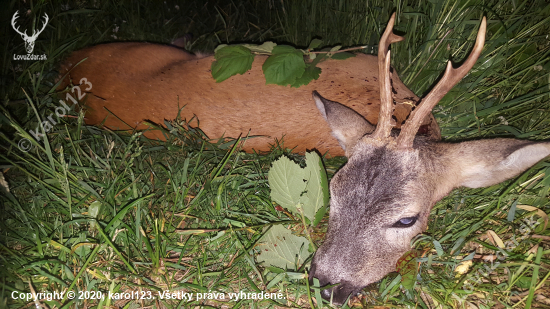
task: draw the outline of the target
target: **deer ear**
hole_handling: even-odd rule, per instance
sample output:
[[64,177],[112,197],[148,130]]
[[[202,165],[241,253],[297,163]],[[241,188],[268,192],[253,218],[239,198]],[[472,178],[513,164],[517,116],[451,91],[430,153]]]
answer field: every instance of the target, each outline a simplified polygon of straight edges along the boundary
[[492,140],[484,140],[465,142],[453,145],[452,158],[449,162],[450,166],[454,165],[459,169],[458,174],[459,183],[455,186],[464,186],[472,188],[484,187],[493,185],[516,176],[529,168],[544,158],[550,155],[550,142],[536,142],[511,139],[494,139]]
[[374,127],[363,117],[352,109],[341,104],[340,103],[328,100],[319,95],[318,91],[313,91],[312,95],[318,109],[323,117],[328,123],[332,131],[333,136],[337,139],[341,147],[348,153],[363,136],[373,131]]

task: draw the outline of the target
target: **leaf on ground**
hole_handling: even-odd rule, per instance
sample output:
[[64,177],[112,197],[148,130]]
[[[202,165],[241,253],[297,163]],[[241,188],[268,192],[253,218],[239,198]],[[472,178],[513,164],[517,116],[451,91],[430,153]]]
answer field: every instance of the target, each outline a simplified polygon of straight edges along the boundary
[[291,85],[291,87],[293,87],[297,88],[303,85],[307,85],[308,84],[313,80],[317,80],[319,77],[321,73],[321,68],[319,68],[313,65],[309,64],[307,64],[303,74],[294,81]]
[[318,154],[314,152],[308,152],[306,155],[306,166],[304,170],[304,176],[308,181],[306,187],[307,190],[303,196],[303,206],[304,216],[308,218],[310,222],[314,222],[316,213],[322,208],[328,205],[329,200],[327,176],[321,160]]
[[414,249],[407,252],[397,261],[396,266],[397,270],[401,276],[401,283],[403,287],[409,290],[413,288],[416,281],[418,270],[418,263],[416,259],[419,254],[418,251]]
[[542,210],[536,207],[527,205],[517,205],[517,208],[531,212],[536,211],[537,215],[541,217],[542,218],[544,222],[543,231],[545,230],[548,224],[549,218],[547,214]]
[[516,286],[522,289],[529,289],[530,285],[531,285],[532,277],[523,276],[519,278],[515,283]]
[[459,277],[464,274],[468,272],[470,268],[473,264],[473,261],[471,260],[467,260],[459,263],[455,269],[456,274],[455,277]]
[[284,45],[278,45],[273,48],[271,56],[267,58],[262,67],[266,80],[266,84],[274,84],[286,86],[286,85],[295,83],[296,79],[302,76],[306,67],[303,57],[303,53],[293,47]]
[[271,197],[276,203],[296,214],[300,214],[296,207],[296,206],[300,201],[300,197],[306,186],[304,179],[304,170],[300,166],[284,156],[275,161],[268,173],[268,181],[271,191]]
[[302,215],[297,206],[301,207],[304,217],[313,225],[318,224],[326,211],[329,201],[329,195],[328,182],[325,170],[320,157],[316,152],[310,152],[306,154],[306,166],[303,170],[300,166],[284,156],[274,162],[268,174],[268,180],[271,190],[271,197],[273,201],[297,215]]
[[441,257],[444,253],[443,249],[440,243],[436,240],[433,241],[434,245],[435,249],[436,249],[437,255]]
[[262,238],[258,247],[260,253],[257,258],[257,262],[264,262],[265,266],[269,265],[285,269],[298,269],[308,257],[309,255],[308,251],[309,243],[306,238],[294,235],[287,229],[280,225],[276,225],[271,228]]
[[506,247],[505,246],[501,238],[492,230],[488,230],[487,233],[489,237],[492,241],[492,243],[502,249]]
[[318,210],[315,216],[315,218],[312,225],[315,226],[320,223],[326,213],[328,207],[327,207],[328,205],[323,207]]
[[223,81],[237,74],[242,74],[251,69],[251,66],[254,59],[254,56],[248,48],[238,45],[231,46],[224,46],[216,51],[215,56],[216,61],[213,62],[211,68],[213,78],[218,82]]
[[96,200],[90,204],[88,208],[88,212],[89,216],[93,218],[97,218],[97,217],[100,212],[102,207],[102,203],[100,201]]
[[516,211],[517,201],[518,200],[514,201],[510,208],[510,209],[507,216],[507,221],[511,222],[514,221]]

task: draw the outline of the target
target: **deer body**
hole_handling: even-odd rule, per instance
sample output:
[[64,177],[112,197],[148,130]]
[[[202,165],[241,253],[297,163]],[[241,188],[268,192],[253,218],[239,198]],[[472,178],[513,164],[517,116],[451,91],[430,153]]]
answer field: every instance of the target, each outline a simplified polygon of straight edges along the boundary
[[[130,129],[127,125],[141,129],[148,128],[141,123],[146,120],[163,125],[165,119],[172,120],[176,118],[179,104],[182,119],[195,119],[191,124],[200,128],[210,138],[249,136],[258,136],[245,141],[244,150],[268,151],[275,140],[283,138],[284,146],[303,153],[306,149],[316,149],[323,153],[327,151],[332,155],[344,155],[337,141],[330,133],[330,129],[311,101],[311,92],[316,89],[356,111],[373,124],[377,123],[379,105],[378,64],[375,56],[361,54],[345,60],[329,60],[318,64],[322,71],[319,79],[299,88],[266,85],[261,67],[266,57],[257,55],[250,71],[219,83],[214,82],[210,70],[214,57],[198,58],[178,48],[158,44],[140,43],[110,43],[96,46],[73,53],[60,70],[63,75],[71,69],[70,76],[75,84],[84,77],[94,85],[84,101],[87,107],[86,122],[90,124],[99,124],[107,117],[104,125],[112,129]],[[395,115],[398,127],[410,113],[411,107],[418,99],[399,79],[394,73],[392,79],[396,104]],[[433,138],[439,139],[439,129],[430,114],[424,124],[430,125]],[[146,133],[146,137],[163,138],[159,131]],[[76,67],[72,67],[84,58],[88,58]],[[109,111],[117,117],[109,115]]]

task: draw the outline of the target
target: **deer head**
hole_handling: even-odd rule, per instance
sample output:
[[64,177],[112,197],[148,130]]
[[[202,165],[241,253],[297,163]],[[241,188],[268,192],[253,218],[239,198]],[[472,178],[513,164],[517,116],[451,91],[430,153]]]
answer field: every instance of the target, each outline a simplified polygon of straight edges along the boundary
[[45,13],[45,20],[42,29],[37,32],[33,29],[33,34],[30,36],[26,35],[26,29],[24,33],[23,34],[20,30],[19,32],[19,27],[16,28],[16,26],[15,22],[18,17],[19,12],[15,12],[12,18],[11,23],[12,26],[15,31],[19,34],[20,34],[25,43],[25,46],[27,53],[31,54],[34,50],[35,42],[38,36],[45,28],[49,20],[49,16]]
[[392,33],[395,13],[391,18],[379,44],[379,78],[381,97],[381,105],[378,123],[376,129],[354,110],[335,102],[323,98],[316,92],[312,93],[315,103],[348,157],[348,162],[333,177],[330,184],[331,201],[328,231],[324,242],[315,255],[311,265],[310,278],[317,277],[321,286],[339,284],[333,288],[322,290],[322,296],[340,305],[351,295],[395,270],[396,261],[410,248],[411,239],[426,229],[430,211],[434,204],[454,188],[462,186],[473,188],[493,185],[517,175],[550,154],[550,143],[540,143],[510,139],[498,139],[451,143],[431,142],[415,136],[423,119],[446,93],[466,75],[480,55],[484,44],[486,28],[486,18],[482,20],[473,50],[464,63],[455,69],[449,61],[444,75],[431,92],[417,104],[397,137],[392,132],[392,114],[394,106],[390,81],[390,44],[404,39]]

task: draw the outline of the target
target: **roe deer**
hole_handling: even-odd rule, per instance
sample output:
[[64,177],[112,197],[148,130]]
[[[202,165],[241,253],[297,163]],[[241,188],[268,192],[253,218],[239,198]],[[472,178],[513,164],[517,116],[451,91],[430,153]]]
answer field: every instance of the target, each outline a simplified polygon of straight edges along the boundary
[[[214,82],[209,71],[213,57],[199,59],[174,47],[143,43],[115,43],[100,45],[74,53],[65,64],[62,74],[84,58],[89,58],[69,72],[75,82],[84,77],[94,85],[87,99],[87,123],[98,124],[109,114],[104,107],[131,126],[138,126],[145,119],[161,124],[164,119],[175,119],[178,105],[183,106],[182,116],[189,119],[197,115],[202,130],[211,138],[236,137],[242,133],[261,136],[247,141],[245,149],[268,150],[266,146],[274,138],[284,137],[285,146],[296,147],[297,152],[315,148],[334,155],[345,154],[349,160],[333,177],[330,184],[331,200],[328,231],[324,243],[314,255],[309,278],[317,277],[322,285],[340,284],[322,291],[323,297],[333,299],[334,303],[342,304],[349,295],[378,280],[393,270],[399,257],[410,248],[411,239],[426,229],[428,216],[433,205],[458,186],[479,187],[492,185],[515,176],[550,154],[550,143],[539,143],[509,139],[498,139],[453,143],[436,143],[439,131],[430,111],[444,95],[468,73],[480,55],[485,39],[486,20],[482,20],[474,49],[462,66],[456,69],[449,63],[443,77],[426,97],[420,100],[404,86],[390,67],[389,44],[403,39],[393,34],[394,13],[380,41],[378,57],[362,55],[343,61],[330,60],[319,64],[323,71],[319,80],[296,89],[264,84],[260,66],[266,58],[257,56],[251,71],[218,84]],[[392,133],[392,114],[396,118],[395,129],[406,119],[412,106],[416,106],[396,138]],[[123,123],[111,116],[105,123],[110,128],[128,129]],[[431,137],[414,137],[422,125],[430,125]],[[324,99],[316,92],[312,93],[320,115],[309,101],[313,89],[340,103]]]
[[449,61],[443,77],[431,91],[414,109],[397,137],[391,134],[391,115],[394,105],[391,99],[390,72],[389,67],[390,57],[389,44],[400,41],[400,37],[393,34],[394,14],[391,18],[379,44],[379,51],[381,102],[378,124],[375,128],[362,117],[349,108],[338,103],[324,99],[315,91],[313,96],[319,110],[330,126],[334,135],[345,150],[348,161],[333,177],[330,184],[331,197],[328,229],[325,240],[314,256],[309,275],[317,278],[322,286],[340,284],[329,289],[322,290],[322,296],[340,305],[351,295],[395,270],[396,261],[410,248],[411,239],[426,229],[428,216],[433,205],[455,188],[462,186],[475,188],[493,185],[516,176],[550,154],[550,142],[541,143],[503,138],[455,143],[441,143],[428,141],[423,137],[414,137],[423,119],[446,93],[466,75],[479,57],[484,44],[486,28],[486,18],[482,20],[473,50],[461,67],[455,69]]
[[[376,56],[361,54],[345,60],[328,60],[317,64],[322,70],[319,79],[298,88],[266,85],[261,67],[267,56],[256,56],[251,70],[242,75],[234,76],[218,84],[211,76],[210,70],[214,57],[199,58],[173,46],[144,43],[108,43],[74,52],[61,67],[61,74],[69,73],[74,83],[86,78],[93,86],[85,100],[87,108],[86,119],[87,124],[99,124],[106,118],[104,125],[112,129],[148,128],[142,122],[146,120],[162,125],[165,119],[172,120],[176,118],[180,105],[182,119],[198,119],[200,129],[210,138],[230,137],[235,138],[241,134],[255,136],[244,143],[244,150],[268,151],[275,138],[283,138],[284,146],[303,153],[306,149],[316,149],[322,153],[328,152],[332,155],[344,155],[337,141],[330,133],[330,129],[311,102],[311,91],[317,90],[352,108],[374,125],[377,121],[379,102],[378,65]],[[400,80],[395,72],[392,76],[393,100],[397,103],[394,113],[398,127],[404,122],[411,110],[411,104],[419,99]],[[424,121],[424,130],[432,139],[439,140],[439,128],[430,113]],[[144,133],[148,137],[163,137],[158,130]],[[68,85],[67,77],[61,87]],[[90,88],[83,85],[82,92]],[[88,58],[78,65],[74,66],[84,58]]]

